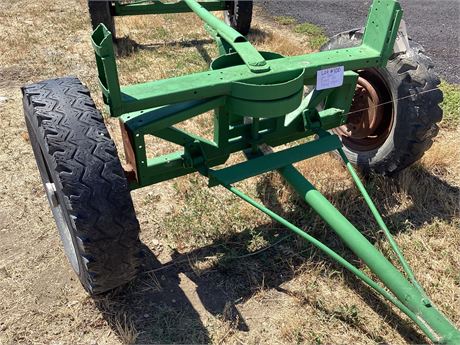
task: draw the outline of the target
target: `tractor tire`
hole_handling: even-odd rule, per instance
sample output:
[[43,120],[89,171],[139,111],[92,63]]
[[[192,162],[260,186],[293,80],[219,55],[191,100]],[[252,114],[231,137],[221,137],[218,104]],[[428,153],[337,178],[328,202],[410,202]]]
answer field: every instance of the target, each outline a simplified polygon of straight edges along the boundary
[[108,1],[88,0],[88,6],[92,27],[94,31],[100,23],[103,23],[106,27],[112,34],[112,39],[115,44],[116,40],[116,35],[115,22],[114,18],[112,14],[112,2]]
[[227,9],[224,13],[224,18],[226,23],[236,30],[242,35],[245,36],[249,33],[251,25],[252,17],[253,5],[253,1],[244,1],[238,0],[236,1],[226,1]]
[[103,293],[126,283],[135,278],[142,257],[139,236],[139,224],[136,217],[126,178],[117,153],[116,147],[107,130],[102,116],[93,103],[88,90],[77,78],[68,77],[40,82],[22,88],[24,112],[30,140],[36,161],[67,257],[85,289],[91,294]]
[[[344,151],[350,162],[358,166],[365,172],[373,172],[384,175],[392,175],[404,169],[419,160],[430,147],[439,130],[437,124],[442,118],[442,111],[439,105],[443,100],[443,93],[438,87],[440,80],[433,70],[433,61],[425,55],[423,48],[415,42],[410,42],[410,48],[404,52],[394,52],[390,58],[385,68],[375,68],[356,71],[359,75],[358,84],[350,111],[347,124],[333,130],[341,139]],[[322,47],[320,51],[352,47],[361,44],[364,30],[360,29],[338,34]]]

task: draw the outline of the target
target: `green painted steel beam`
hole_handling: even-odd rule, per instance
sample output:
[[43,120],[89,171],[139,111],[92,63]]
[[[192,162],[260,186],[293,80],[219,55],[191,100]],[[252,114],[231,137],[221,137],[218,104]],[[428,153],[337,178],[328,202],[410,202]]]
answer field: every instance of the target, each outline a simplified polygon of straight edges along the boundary
[[251,72],[256,73],[268,72],[270,68],[265,60],[255,47],[250,44],[244,36],[208,11],[200,4],[194,0],[183,0],[190,8],[197,15],[209,26],[216,31],[217,35],[221,37],[225,41],[238,53]]
[[[182,1],[170,3],[166,3],[159,1],[152,1],[152,3],[147,3],[143,2],[122,4],[117,1],[115,3],[113,16],[120,16],[141,15],[158,14],[181,13],[193,12],[188,5]],[[226,10],[227,6],[225,1],[211,1],[198,1],[199,4],[209,11],[221,11]]]
[[[213,71],[209,71],[151,82],[121,87],[123,108],[122,113],[151,108],[167,104],[200,99],[205,97],[230,96],[232,92],[233,83],[240,82],[255,85],[274,85],[290,81],[291,72],[304,70],[304,82],[307,83],[314,79],[318,70],[338,65],[343,65],[347,71],[376,67],[380,61],[378,53],[365,47],[356,47],[342,50],[322,52],[301,56],[281,58],[270,61],[271,72],[254,75],[244,66],[236,66]],[[271,98],[267,98],[266,102],[275,101]],[[121,115],[116,113],[112,116]]]
[[99,24],[92,34],[92,45],[95,52],[96,63],[98,72],[98,80],[101,91],[102,91],[104,103],[108,105],[111,113],[120,114],[123,112],[122,105],[122,97],[120,91],[120,87],[113,45],[112,34],[103,24]]
[[184,102],[163,106],[151,109],[138,111],[126,114],[121,116],[120,119],[134,134],[146,133],[150,133],[176,124],[187,120],[195,116],[224,105],[225,101],[225,97],[214,97],[216,98],[203,99]]
[[390,0],[376,0],[371,4],[363,38],[363,44],[377,51],[381,52],[381,67],[385,66],[392,53],[396,36],[403,14],[401,7],[398,1]]
[[281,168],[287,165],[291,164],[328,152],[335,150],[341,147],[341,143],[337,136],[333,135],[280,151],[269,155],[265,155],[234,165],[230,167],[214,171],[212,170],[208,173],[209,179],[209,186],[224,185],[229,185],[242,180]]
[[392,236],[377,208],[367,192],[365,188],[358,175],[346,156],[342,148],[341,147],[338,151],[353,180],[358,188],[381,230],[384,232],[385,236],[390,244],[398,259],[404,271],[413,285],[417,288],[422,292],[424,291],[417,281],[413,272],[396,243]]

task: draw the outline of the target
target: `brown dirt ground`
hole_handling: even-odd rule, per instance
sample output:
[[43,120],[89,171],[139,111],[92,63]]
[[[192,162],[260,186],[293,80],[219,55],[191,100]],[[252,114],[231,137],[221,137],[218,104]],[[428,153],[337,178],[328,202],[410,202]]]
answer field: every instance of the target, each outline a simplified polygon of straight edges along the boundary
[[[315,250],[220,188],[207,189],[203,178],[193,175],[133,192],[133,197],[142,229],[142,237],[148,255],[145,272],[126,288],[97,299],[88,297],[74,275],[64,255],[36,168],[22,115],[20,85],[38,80],[66,75],[76,75],[91,88],[97,103],[102,105],[95,78],[95,67],[89,39],[90,28],[84,0],[49,0],[39,1],[12,0],[0,2],[0,96],[7,99],[0,101],[0,130],[0,344],[60,344],[181,343],[247,344],[338,343],[424,343],[428,341],[402,314],[377,297],[363,284]],[[458,157],[459,132],[451,128],[443,128],[435,143],[420,162],[393,179],[373,177],[366,184],[420,281],[439,308],[460,327],[460,254],[459,211],[460,165]],[[119,36],[124,36],[119,64],[123,84],[155,79],[207,68],[201,59],[215,56],[216,50],[194,16],[168,16],[118,20]],[[300,164],[299,168],[383,251],[388,253],[388,246],[376,229],[342,166],[328,155]],[[275,174],[240,182],[240,187],[349,258],[350,254],[315,216],[298,201]],[[309,52],[308,39],[258,14],[250,39],[260,48],[291,54]],[[188,129],[204,133],[209,126],[209,119],[186,124]],[[109,120],[108,125],[116,141],[120,141],[116,121]]]

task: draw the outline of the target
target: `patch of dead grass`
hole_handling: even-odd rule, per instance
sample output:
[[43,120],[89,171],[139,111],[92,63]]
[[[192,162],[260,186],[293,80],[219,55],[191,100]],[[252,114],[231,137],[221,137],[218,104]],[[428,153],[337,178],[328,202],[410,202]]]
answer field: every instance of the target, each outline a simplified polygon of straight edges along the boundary
[[[176,179],[133,192],[144,244],[157,256],[155,265],[124,290],[96,302],[87,297],[66,261],[42,190],[23,122],[19,86],[24,83],[69,74],[78,75],[90,88],[100,108],[102,107],[95,77],[95,66],[89,40],[90,28],[84,1],[45,0],[40,3],[18,0],[0,2],[0,40],[8,49],[0,55],[0,95],[8,98],[0,104],[3,124],[0,128],[0,178],[3,182],[0,192],[0,290],[3,297],[0,307],[0,343],[65,343],[106,344],[146,342],[169,343],[261,344],[322,343],[402,343],[427,342],[400,313],[379,300],[362,284],[317,251],[283,229],[221,188],[208,189],[204,178],[194,175]],[[433,301],[459,326],[460,278],[458,273],[460,240],[459,206],[460,170],[457,149],[460,145],[458,133],[443,129],[432,147],[419,163],[394,179],[370,178],[366,184],[417,276]],[[123,46],[119,62],[122,83],[140,82],[204,70],[217,51],[200,24],[192,15],[168,15],[116,19]],[[340,162],[326,155],[296,165],[384,253],[389,250]],[[277,175],[273,173],[238,183],[240,188],[351,259],[351,255],[321,221],[299,201]],[[259,49],[275,51],[285,55],[309,53],[308,38],[290,31],[284,25],[274,23],[257,9],[251,39]],[[208,135],[212,119],[208,116],[199,121],[188,121],[180,126],[200,135]],[[111,119],[106,122],[116,142],[121,143],[117,120]],[[173,150],[171,146],[160,147],[152,140],[153,154]],[[233,155],[230,162],[241,161],[242,155]]]

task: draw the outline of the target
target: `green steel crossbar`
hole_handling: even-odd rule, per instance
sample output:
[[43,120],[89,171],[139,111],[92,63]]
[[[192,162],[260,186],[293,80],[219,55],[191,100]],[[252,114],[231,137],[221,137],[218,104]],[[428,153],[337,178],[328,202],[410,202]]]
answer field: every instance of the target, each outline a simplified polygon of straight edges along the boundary
[[[157,0],[155,1],[137,1],[130,3],[123,4],[117,1],[114,6],[113,15],[118,16],[142,15],[151,14],[158,14],[181,13],[193,12],[187,4],[181,1],[177,2],[165,3]],[[221,11],[227,8],[225,1],[216,0],[216,1],[211,0],[207,1],[199,1],[198,3],[204,7],[207,11]]]
[[[344,154],[338,137],[326,132],[345,123],[354,95],[358,77],[356,70],[385,66],[392,51],[402,15],[401,7],[396,0],[374,0],[370,9],[362,42],[359,46],[296,56],[285,57],[277,53],[259,51],[242,35],[209,12],[227,9],[226,1],[206,1],[186,0],[174,3],[140,0],[129,3],[115,2],[112,8],[115,16],[130,15],[193,12],[205,22],[205,27],[218,45],[219,56],[213,60],[208,71],[134,85],[120,86],[111,33],[101,23],[92,34],[92,44],[95,51],[99,82],[105,103],[111,116],[118,117],[121,125],[131,190],[199,171],[209,179],[209,186],[221,185],[320,249],[362,280],[413,320],[432,341],[450,344],[460,344],[460,334],[448,319],[436,309],[418,282],[358,176]],[[402,273],[396,268],[319,192],[291,164],[334,150],[338,151],[376,221],[388,240],[402,267]],[[310,235],[232,186],[236,182],[276,169],[301,197],[337,234],[383,283],[383,287],[338,254]],[[178,124],[210,111],[214,112],[213,120],[214,134],[211,140],[179,128]],[[168,154],[148,156],[146,147],[149,134],[180,146],[179,150]],[[330,68],[343,72],[341,83],[324,89],[316,88],[318,74]],[[317,134],[317,139],[266,155],[259,148],[265,145],[274,147],[290,143]],[[231,154],[242,151],[249,153],[249,160],[238,164],[215,168],[227,162]]]
[[337,136],[328,136],[320,140],[313,141],[274,153],[270,155],[264,155],[220,170],[208,172],[209,180],[209,185],[213,186],[218,184],[229,185],[244,179],[258,175],[281,168],[287,164],[291,164],[328,152],[341,148],[341,143]]

